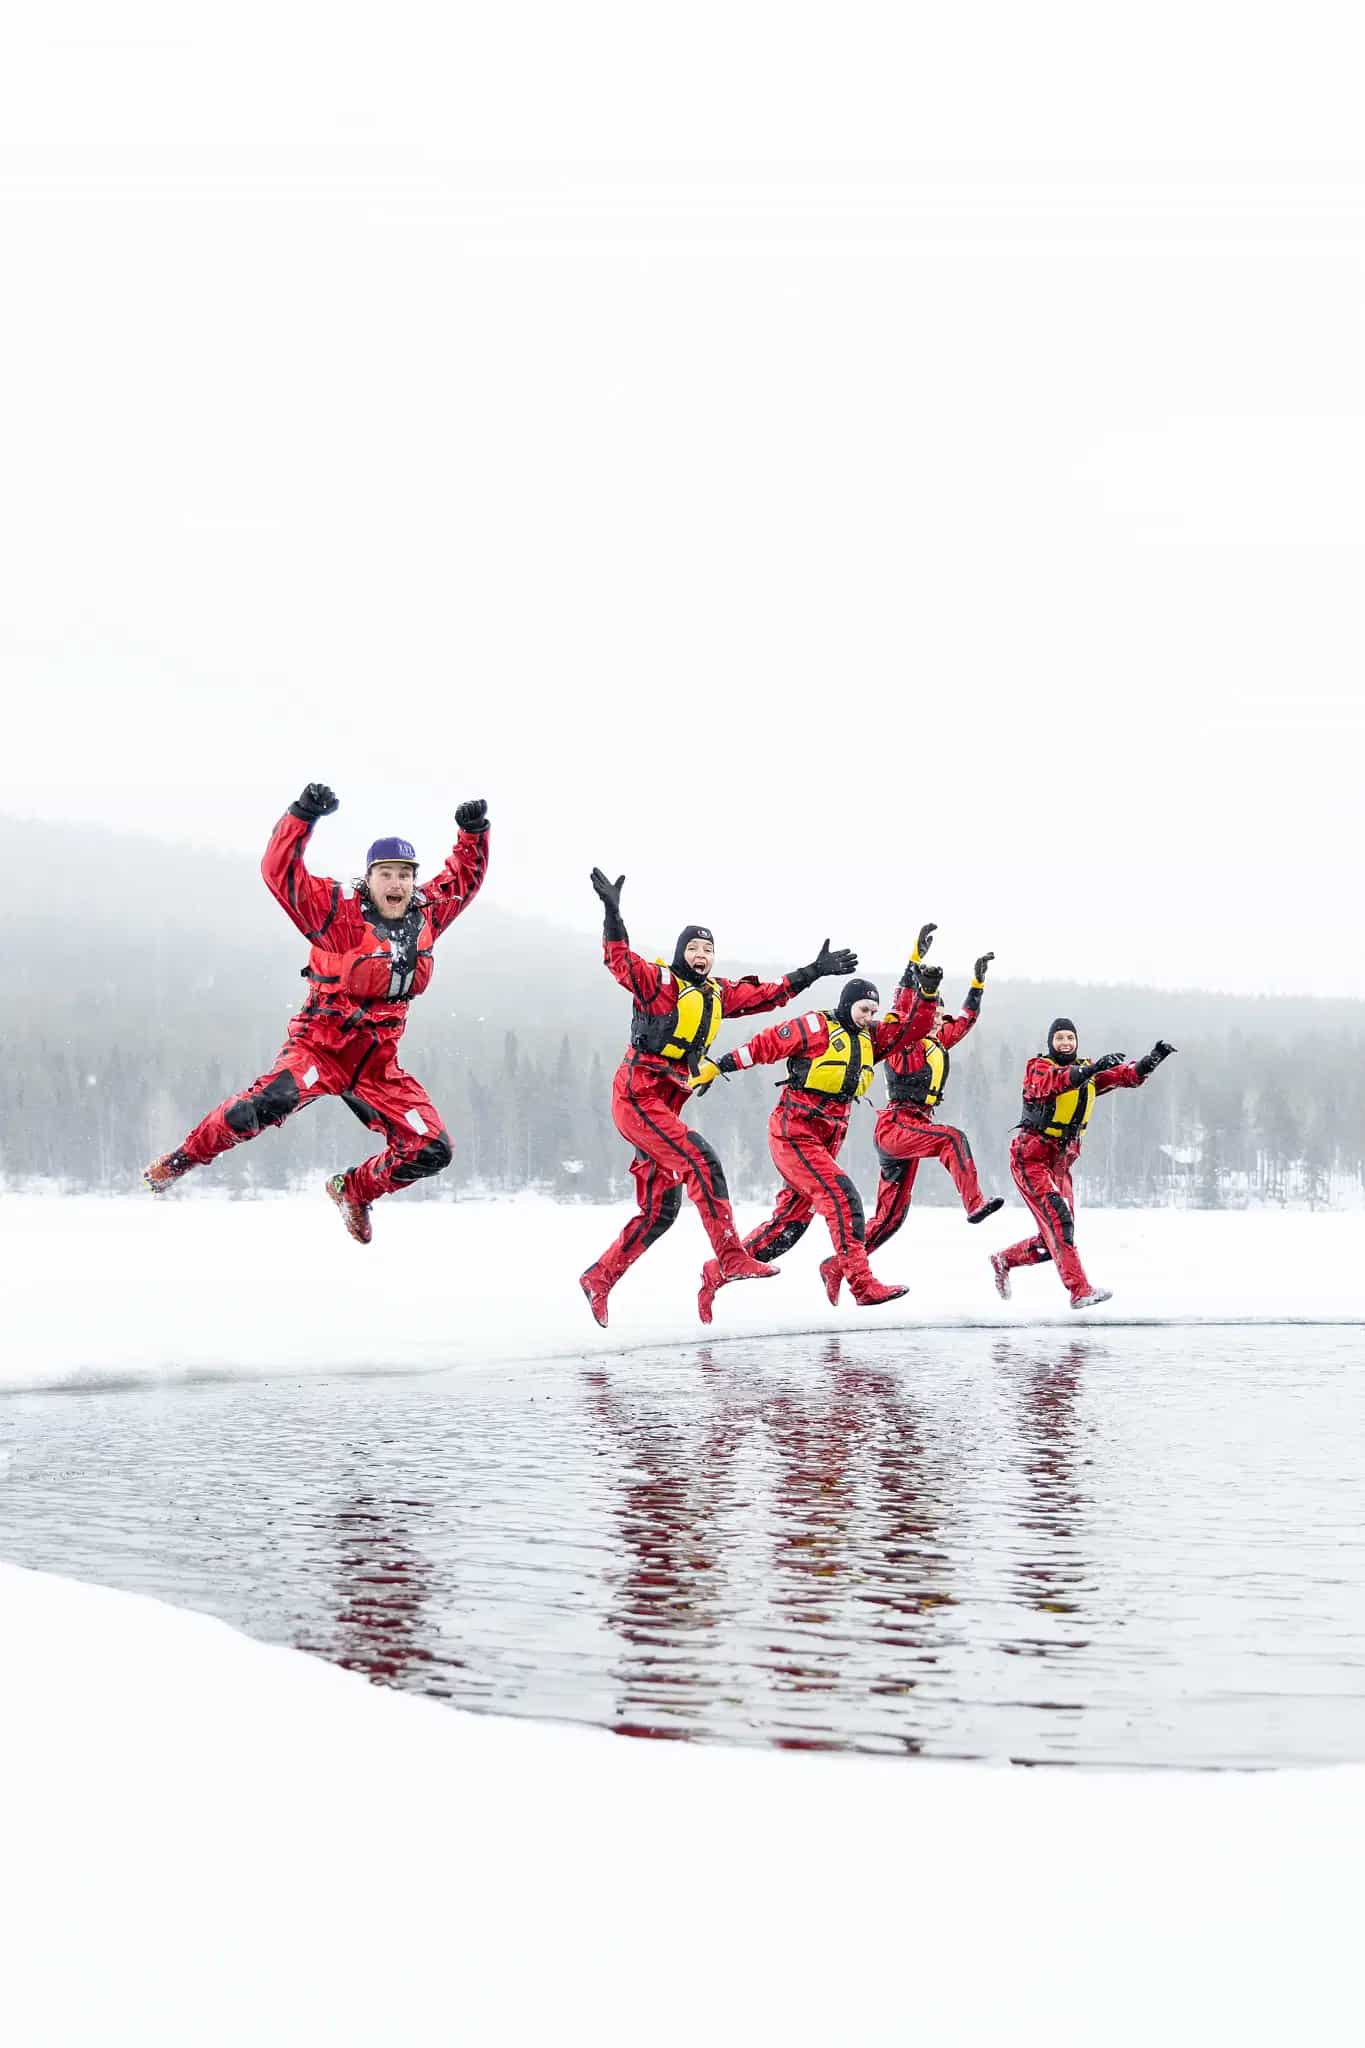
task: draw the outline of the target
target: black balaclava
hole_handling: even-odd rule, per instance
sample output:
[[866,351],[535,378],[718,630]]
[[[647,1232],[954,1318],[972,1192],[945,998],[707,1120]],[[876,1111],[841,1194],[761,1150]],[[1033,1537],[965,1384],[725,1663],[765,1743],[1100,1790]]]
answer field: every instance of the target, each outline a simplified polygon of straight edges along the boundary
[[714,946],[714,936],[710,928],[696,924],[692,924],[683,928],[678,937],[671,963],[671,970],[676,978],[696,984],[705,977],[687,963],[684,956],[687,945],[694,939],[705,939]]
[[1072,1019],[1063,1016],[1054,1019],[1049,1028],[1047,1039],[1047,1056],[1058,1065],[1070,1065],[1079,1057],[1076,1052],[1063,1059],[1054,1051],[1053,1042],[1057,1033],[1064,1029],[1076,1033],[1076,1027]]
[[843,985],[834,1013],[846,1030],[852,1033],[855,1029],[852,1018],[852,1010],[855,1003],[866,999],[880,1004],[880,996],[877,986],[869,980],[854,976]]

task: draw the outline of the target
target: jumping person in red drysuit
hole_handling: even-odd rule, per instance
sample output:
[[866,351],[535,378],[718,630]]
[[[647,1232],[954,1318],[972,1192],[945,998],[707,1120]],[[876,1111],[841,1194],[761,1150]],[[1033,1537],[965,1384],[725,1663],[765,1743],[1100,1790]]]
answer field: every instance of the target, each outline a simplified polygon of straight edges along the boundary
[[350,1234],[362,1244],[371,1241],[370,1206],[376,1199],[444,1169],[452,1159],[451,1143],[440,1115],[421,1086],[397,1064],[397,1047],[406,1024],[408,1003],[429,985],[435,941],[470,904],[486,874],[489,838],[486,802],[463,802],[454,813],[459,835],[446,865],[419,890],[415,850],[405,839],[379,839],[368,850],[366,876],[351,892],[336,881],[311,875],[304,865],[304,851],[316,820],[337,810],[339,801],[327,786],[311,782],[274,828],[261,865],[266,885],[311,946],[304,973],[313,986],[273,1067],[242,1093],[229,1098],[202,1120],[177,1149],[152,1162],[143,1177],[158,1194],[188,1172],[326,1095],[338,1095],[385,1144],[381,1153],[325,1184]]
[[1011,1293],[1010,1272],[1012,1268],[1052,1261],[1075,1309],[1092,1307],[1111,1298],[1111,1291],[1091,1287],[1075,1248],[1072,1172],[1096,1097],[1113,1089],[1139,1087],[1176,1048],[1161,1039],[1135,1063],[1125,1063],[1122,1053],[1110,1053],[1093,1062],[1078,1061],[1076,1028],[1070,1018],[1058,1017],[1049,1029],[1047,1054],[1029,1059],[1024,1076],[1022,1118],[1011,1144],[1011,1169],[1016,1185],[1039,1226],[1038,1233],[990,1257],[998,1293],[1007,1300]]
[[[834,1246],[833,1264],[860,1306],[874,1305],[901,1297],[907,1289],[877,1282],[868,1265],[863,1207],[856,1186],[836,1163],[847,1133],[852,1105],[870,1086],[875,1066],[902,1044],[921,1037],[933,1018],[940,968],[925,968],[928,990],[901,983],[893,1014],[878,1022],[879,994],[873,982],[857,977],[847,982],[833,1011],[816,1012],[765,1030],[747,1044],[699,1068],[697,1085],[758,1065],[787,1060],[789,1074],[769,1119],[770,1152],[784,1183],[772,1216],[744,1239],[744,1251],[765,1265],[785,1254],[801,1238],[817,1210],[827,1223]],[[730,1277],[714,1259],[704,1266],[697,1305],[702,1323],[711,1323],[715,1293]]]
[[[994,953],[986,953],[976,959],[973,979],[959,1017],[947,1016],[941,998],[936,1002],[931,1032],[891,1053],[887,1061],[888,1102],[879,1115],[874,1135],[881,1169],[874,1215],[866,1230],[865,1249],[870,1256],[899,1230],[908,1212],[920,1163],[936,1158],[952,1178],[970,1223],[979,1224],[1003,1206],[1002,1198],[984,1199],[970,1144],[960,1128],[935,1122],[935,1112],[947,1087],[951,1051],[970,1033],[979,1016],[985,977]],[[913,986],[937,926],[928,922],[921,929],[900,987]],[[836,1260],[823,1261],[820,1272],[831,1301],[837,1303],[840,1281]]]
[[630,1048],[613,1082],[612,1113],[617,1129],[636,1150],[631,1169],[639,1209],[607,1251],[579,1277],[595,1321],[606,1327],[608,1293],[627,1270],[677,1220],[684,1186],[696,1207],[717,1259],[729,1279],[773,1277],[771,1268],[750,1258],[741,1245],[734,1223],[723,1167],[710,1143],[680,1120],[694,1076],[724,1016],[753,1015],[779,1007],[826,974],[850,972],[857,957],[845,949],[831,951],[825,939],[817,959],[768,984],[751,975],[734,981],[713,976],[715,944],[709,928],[689,924],[680,934],[670,963],[650,962],[631,950],[620,910],[621,876],[614,883],[599,869],[592,870],[592,884],[604,907],[604,958],[609,971],[634,1000]]

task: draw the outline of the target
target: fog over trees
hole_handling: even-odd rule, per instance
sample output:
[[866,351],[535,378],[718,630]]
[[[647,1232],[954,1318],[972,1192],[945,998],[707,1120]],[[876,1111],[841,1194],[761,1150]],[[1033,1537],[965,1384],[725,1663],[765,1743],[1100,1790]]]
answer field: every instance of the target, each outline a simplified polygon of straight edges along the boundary
[[[100,831],[0,819],[0,852],[11,881],[0,926],[0,1010],[7,1054],[0,1069],[0,1180],[10,1188],[44,1181],[107,1193],[135,1187],[144,1162],[179,1141],[206,1110],[269,1068],[306,990],[299,973],[308,952],[248,861]],[[1029,980],[1027,960],[1000,960],[992,971],[978,1028],[955,1053],[943,1118],[966,1128],[988,1192],[1009,1192],[1007,1154],[1025,1062],[1058,1012],[1076,1018],[1086,1055],[1118,1048],[1134,1058],[1162,1034],[1180,1049],[1145,1088],[1097,1104],[1083,1157],[1084,1200],[1118,1204],[1344,1203],[1359,1200],[1365,1180],[1365,1003],[1312,998],[1312,962],[1304,962],[1302,999]],[[609,1119],[610,1079],[627,1040],[631,1007],[590,939],[476,903],[439,944],[432,988],[414,1007],[401,1055],[445,1115],[456,1151],[452,1171],[404,1195],[409,1200],[528,1188],[599,1200],[628,1192],[629,1152]],[[222,1159],[189,1182],[243,1195],[305,1183],[364,1158],[375,1142],[340,1102],[325,1101]],[[691,1116],[720,1149],[735,1195],[762,1199],[776,1187],[764,1130],[781,1069],[763,1069],[714,1086]],[[872,958],[850,885],[850,914],[832,938],[854,946],[888,1002],[917,927],[935,912],[932,886],[910,884],[899,951]],[[944,997],[956,1010],[990,932],[939,931],[933,958],[945,963]],[[885,1089],[879,1078],[855,1120],[845,1157],[867,1196],[876,1182],[872,1129]],[[647,956],[670,954],[674,933],[650,928],[644,904],[628,904],[632,943]],[[720,927],[720,972],[777,974],[797,960],[730,959]],[[955,1200],[946,1174],[921,1168],[916,1200]],[[773,1016],[722,1026],[718,1050],[740,1043]],[[837,983],[820,983],[792,1008],[834,1001]],[[1077,969],[1085,966],[1086,912],[1075,916]]]

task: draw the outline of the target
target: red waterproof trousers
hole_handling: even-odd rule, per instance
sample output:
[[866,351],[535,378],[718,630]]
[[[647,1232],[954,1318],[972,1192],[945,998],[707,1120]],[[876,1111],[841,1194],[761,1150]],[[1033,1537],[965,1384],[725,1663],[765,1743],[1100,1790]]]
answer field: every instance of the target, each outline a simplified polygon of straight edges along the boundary
[[784,1087],[768,1122],[770,1153],[784,1183],[771,1217],[745,1237],[745,1250],[767,1264],[783,1256],[804,1234],[816,1212],[827,1224],[843,1276],[856,1291],[871,1276],[866,1257],[864,1208],[855,1183],[836,1164],[847,1134],[850,1105],[791,1086]]
[[297,1018],[274,1066],[243,1092],[226,1099],[197,1125],[180,1147],[196,1165],[205,1164],[231,1147],[250,1140],[323,1096],[340,1096],[367,1127],[385,1138],[384,1150],[347,1174],[347,1190],[353,1199],[366,1204],[444,1169],[453,1157],[449,1136],[427,1093],[397,1063],[398,1033],[365,1026],[350,1031],[324,1018]]
[[874,1217],[867,1230],[866,1247],[870,1254],[900,1229],[909,1207],[920,1163],[927,1159],[937,1159],[949,1173],[968,1215],[982,1206],[984,1200],[969,1142],[962,1131],[952,1126],[936,1124],[931,1113],[913,1103],[887,1103],[878,1116],[874,1135],[881,1169]]
[[595,1265],[613,1286],[637,1259],[677,1220],[684,1187],[696,1207],[713,1250],[724,1268],[740,1247],[723,1168],[715,1150],[705,1138],[682,1122],[681,1111],[689,1099],[689,1088],[674,1079],[662,1057],[630,1052],[616,1072],[612,1093],[612,1116],[619,1133],[636,1149],[631,1168],[639,1210]]
[[1039,1226],[1037,1235],[1012,1245],[1001,1255],[1007,1268],[1052,1261],[1072,1298],[1089,1290],[1089,1283],[1074,1245],[1074,1199],[1071,1174],[1080,1147],[1064,1145],[1032,1132],[1019,1131],[1011,1142],[1010,1161],[1013,1180]]

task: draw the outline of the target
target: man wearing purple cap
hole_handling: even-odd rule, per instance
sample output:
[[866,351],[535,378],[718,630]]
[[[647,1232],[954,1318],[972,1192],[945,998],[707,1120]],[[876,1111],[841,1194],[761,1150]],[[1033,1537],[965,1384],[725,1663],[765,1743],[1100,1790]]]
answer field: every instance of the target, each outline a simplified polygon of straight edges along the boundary
[[309,964],[301,970],[313,987],[274,1066],[247,1089],[216,1107],[177,1147],[144,1170],[145,1184],[158,1194],[188,1172],[326,1095],[340,1096],[366,1126],[384,1138],[383,1150],[361,1166],[331,1177],[326,1188],[352,1237],[365,1244],[371,1240],[370,1207],[376,1199],[444,1169],[452,1159],[452,1146],[439,1114],[420,1085],[397,1064],[397,1047],[407,1020],[407,1004],[429,986],[434,942],[474,899],[488,866],[488,817],[484,800],[465,801],[454,812],[459,835],[446,865],[419,890],[415,849],[405,838],[380,838],[369,847],[365,876],[350,887],[309,873],[302,857],[315,822],[338,809],[338,799],[327,786],[311,782],[275,827],[261,866],[268,888],[310,944]]

